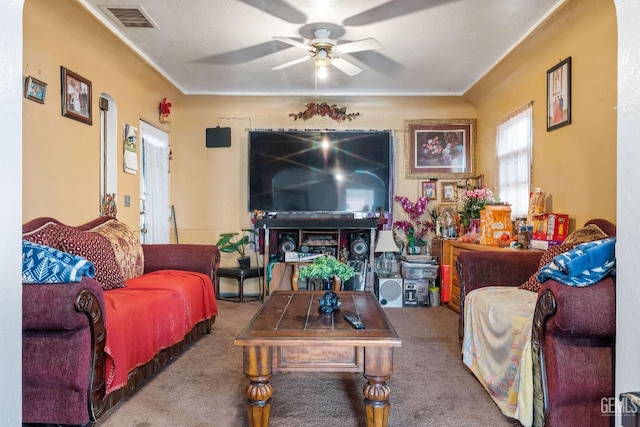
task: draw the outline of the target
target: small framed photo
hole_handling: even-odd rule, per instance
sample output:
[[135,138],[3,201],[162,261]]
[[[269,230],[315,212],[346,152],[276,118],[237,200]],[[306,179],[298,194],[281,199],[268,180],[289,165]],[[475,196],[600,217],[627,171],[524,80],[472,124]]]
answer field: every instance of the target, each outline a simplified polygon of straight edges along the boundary
[[551,131],[567,125],[571,123],[571,57],[569,57],[547,71],[547,131]]
[[444,182],[443,180],[441,191],[442,191],[441,195],[441,201],[447,203],[452,203],[457,201],[457,181],[453,181],[449,182],[449,181]]
[[41,81],[30,76],[28,76],[25,82],[25,86],[24,97],[32,100],[39,103],[44,104],[46,95],[47,84]]
[[405,177],[410,178],[421,178],[432,179],[443,178],[462,179],[475,177],[476,119],[423,119],[421,120],[405,120]]
[[422,196],[427,198],[430,200],[436,200],[437,198],[437,183],[434,181],[424,181],[421,183],[422,189]]
[[62,105],[62,115],[89,125],[92,125],[92,86],[90,81],[83,77],[61,66]]

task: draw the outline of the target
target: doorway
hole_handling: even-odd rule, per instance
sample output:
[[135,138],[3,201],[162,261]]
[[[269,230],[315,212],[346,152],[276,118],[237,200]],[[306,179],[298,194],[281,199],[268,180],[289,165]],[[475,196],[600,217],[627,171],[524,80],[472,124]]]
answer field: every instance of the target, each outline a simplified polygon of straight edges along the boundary
[[141,153],[141,160],[142,168],[140,187],[140,208],[141,242],[147,244],[156,244],[169,243],[170,237],[170,221],[171,217],[169,196],[170,192],[169,185],[169,134],[143,121],[140,121]]

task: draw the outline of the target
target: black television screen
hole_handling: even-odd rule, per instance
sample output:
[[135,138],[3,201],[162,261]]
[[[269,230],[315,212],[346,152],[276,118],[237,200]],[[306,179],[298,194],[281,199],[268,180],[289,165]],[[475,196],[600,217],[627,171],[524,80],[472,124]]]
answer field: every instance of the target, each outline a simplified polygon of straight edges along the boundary
[[249,211],[260,210],[271,212],[375,212],[380,206],[384,212],[389,211],[393,161],[392,136],[390,131],[256,131],[249,131]]

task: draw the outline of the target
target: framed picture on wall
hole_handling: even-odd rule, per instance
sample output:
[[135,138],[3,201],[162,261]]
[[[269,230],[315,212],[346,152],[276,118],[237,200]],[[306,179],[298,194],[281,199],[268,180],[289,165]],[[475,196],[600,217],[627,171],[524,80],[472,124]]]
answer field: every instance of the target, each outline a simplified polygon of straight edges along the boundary
[[427,198],[431,200],[436,200],[437,198],[437,182],[433,181],[424,181],[421,183],[422,191],[422,196]]
[[435,120],[405,120],[405,162],[407,178],[474,178],[475,167],[476,119],[437,119]]
[[457,201],[457,181],[443,181],[441,185],[441,201],[447,203],[452,203]]
[[83,77],[61,66],[62,106],[62,115],[92,126],[92,112],[91,108],[92,102],[92,86],[90,81]]
[[547,131],[551,131],[567,125],[571,123],[571,57],[569,57],[547,71]]
[[43,104],[45,103],[47,84],[41,81],[30,76],[27,76],[25,83],[25,92],[24,94],[25,98],[32,100],[39,103]]

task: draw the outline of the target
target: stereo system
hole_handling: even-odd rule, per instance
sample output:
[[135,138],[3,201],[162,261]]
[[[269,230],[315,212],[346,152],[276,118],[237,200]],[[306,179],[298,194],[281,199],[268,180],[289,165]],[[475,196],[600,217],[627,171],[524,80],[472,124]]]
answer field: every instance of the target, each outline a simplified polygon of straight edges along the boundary
[[296,251],[297,247],[297,239],[298,241],[297,233],[293,232],[279,232],[278,235],[277,251],[278,255],[278,261],[281,262],[285,261],[285,252],[291,252]]
[[403,307],[403,279],[400,277],[380,277],[378,280],[378,295],[380,304],[384,307]]
[[349,245],[350,259],[367,259],[369,254],[369,234],[360,232],[356,232],[349,235]]

